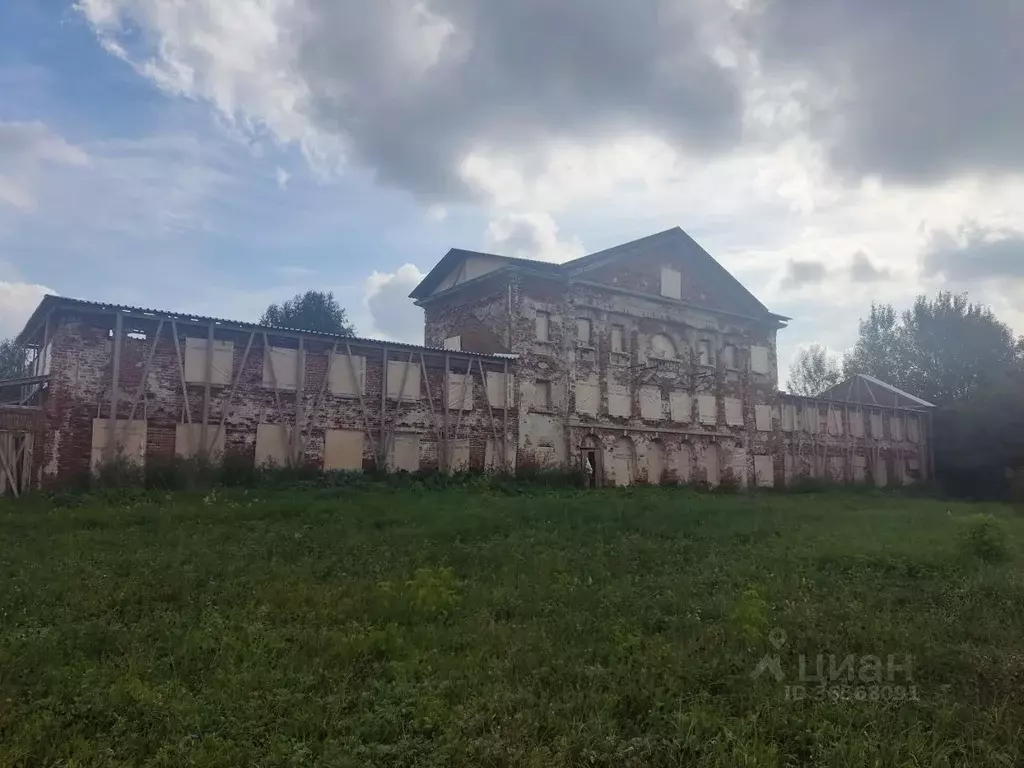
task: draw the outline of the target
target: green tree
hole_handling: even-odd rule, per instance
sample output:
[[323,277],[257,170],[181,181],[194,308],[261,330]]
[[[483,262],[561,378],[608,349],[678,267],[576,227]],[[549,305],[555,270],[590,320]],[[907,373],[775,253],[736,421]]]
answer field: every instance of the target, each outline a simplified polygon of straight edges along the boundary
[[798,353],[796,361],[791,369],[787,384],[787,391],[793,394],[814,397],[842,381],[842,373],[839,356],[829,353],[825,347],[815,343]]
[[1020,369],[1024,356],[1024,339],[1016,337],[1009,327],[997,319],[989,307],[969,302],[967,294],[940,293],[933,299],[918,295],[913,307],[898,315],[891,305],[872,305],[869,316],[860,322],[858,342],[843,362],[844,376],[865,372],[938,405],[966,400],[1006,373]]
[[310,290],[280,304],[271,304],[259,320],[261,325],[351,336],[355,334],[354,326],[348,321],[345,309],[339,305],[332,292],[325,292]]
[[26,351],[12,339],[0,340],[0,380],[18,378],[27,375]]

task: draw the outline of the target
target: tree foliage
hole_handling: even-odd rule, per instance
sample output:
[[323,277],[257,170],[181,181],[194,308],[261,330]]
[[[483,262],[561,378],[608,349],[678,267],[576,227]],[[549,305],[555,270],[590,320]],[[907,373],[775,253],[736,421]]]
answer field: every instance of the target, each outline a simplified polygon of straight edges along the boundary
[[0,340],[0,380],[18,378],[27,375],[27,361],[25,349],[12,339]]
[[989,307],[970,302],[967,295],[939,292],[933,300],[919,295],[911,308],[898,315],[893,306],[872,304],[869,316],[860,322],[858,342],[844,360],[843,373],[847,377],[857,373],[869,374],[938,405],[962,401],[992,384],[1009,371],[1020,370],[1024,357],[1024,339],[1017,338],[1009,327],[997,319]]
[[821,344],[813,344],[799,352],[795,363],[791,369],[786,389],[792,394],[815,397],[839,383],[842,378],[842,371],[839,357],[831,354]]
[[352,336],[356,333],[354,327],[348,320],[345,309],[339,305],[332,292],[310,290],[302,294],[297,294],[291,299],[278,304],[271,304],[259,320],[262,325]]

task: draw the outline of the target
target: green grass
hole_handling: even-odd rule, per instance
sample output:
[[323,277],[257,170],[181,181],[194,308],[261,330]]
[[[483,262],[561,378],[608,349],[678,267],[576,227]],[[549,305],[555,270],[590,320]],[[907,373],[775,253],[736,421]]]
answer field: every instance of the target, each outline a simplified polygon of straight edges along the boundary
[[[482,766],[892,766],[1015,765],[1024,760],[1024,519],[1007,506],[963,504],[874,493],[710,495],[656,488],[595,492],[556,490],[523,495],[456,488],[432,490],[369,488],[216,491],[208,495],[130,493],[60,509],[40,498],[0,506],[0,764],[86,766],[183,765]],[[912,681],[898,675],[893,685],[916,686],[916,700],[858,701],[787,697],[787,685],[797,685],[800,656],[913,657]],[[772,646],[772,629],[786,632],[779,656],[784,680],[751,675]],[[842,679],[836,692],[872,696],[870,684]]]

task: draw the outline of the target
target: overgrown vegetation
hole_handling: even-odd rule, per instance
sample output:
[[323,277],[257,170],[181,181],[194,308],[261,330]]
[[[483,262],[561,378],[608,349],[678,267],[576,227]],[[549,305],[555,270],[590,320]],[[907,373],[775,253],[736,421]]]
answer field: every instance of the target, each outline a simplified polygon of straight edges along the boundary
[[[406,477],[407,488],[378,484],[372,476],[336,476],[285,487],[221,488],[190,493],[115,488],[62,497],[63,508],[40,496],[0,505],[0,761],[9,765],[649,766],[1014,765],[1024,760],[1024,582],[1021,571],[1024,518],[1007,507],[909,498],[882,492],[708,494],[658,487],[597,491],[477,478]],[[888,687],[842,679],[819,699],[811,682],[798,697],[800,655],[813,673],[817,657],[912,660]],[[754,672],[775,654],[782,679]],[[421,487],[457,481],[471,487]]]

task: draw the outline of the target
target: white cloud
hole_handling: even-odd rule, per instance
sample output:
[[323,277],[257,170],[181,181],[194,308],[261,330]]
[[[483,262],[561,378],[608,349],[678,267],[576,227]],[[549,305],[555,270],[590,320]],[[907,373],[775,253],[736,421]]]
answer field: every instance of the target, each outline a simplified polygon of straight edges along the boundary
[[40,122],[0,122],[0,207],[6,204],[22,212],[32,211],[36,208],[41,177],[50,165],[85,166],[89,161],[88,155],[81,149],[71,145]]
[[25,324],[44,296],[55,292],[45,286],[19,282],[0,281],[0,339],[13,337],[23,330]]
[[519,212],[505,214],[491,223],[487,231],[486,240],[487,248],[503,255],[559,263],[584,255],[584,247],[578,238],[560,239],[557,225],[550,215],[542,212]]
[[286,190],[291,175],[281,167],[277,167],[275,170],[275,178],[279,189]]
[[372,335],[386,339],[405,343],[422,344],[424,340],[424,326],[423,311],[412,302],[408,295],[425,276],[415,265],[407,263],[391,273],[373,272],[365,282],[364,295],[364,304],[373,323]]

